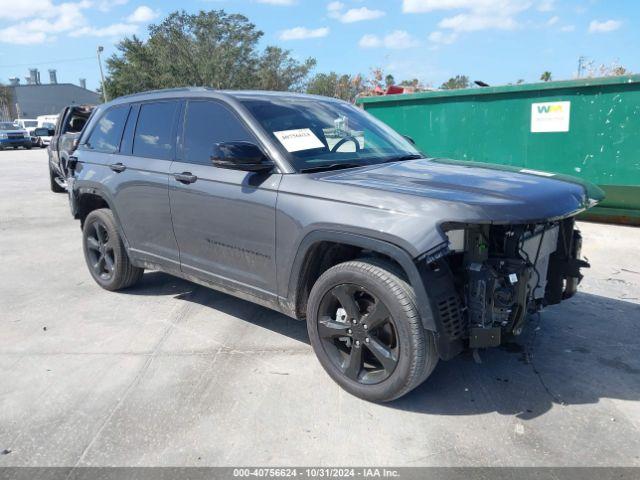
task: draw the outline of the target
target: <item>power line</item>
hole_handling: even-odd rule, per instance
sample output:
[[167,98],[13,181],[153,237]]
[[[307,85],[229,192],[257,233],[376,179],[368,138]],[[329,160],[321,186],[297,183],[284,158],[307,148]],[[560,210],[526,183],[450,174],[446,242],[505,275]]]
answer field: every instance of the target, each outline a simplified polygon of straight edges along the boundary
[[95,57],[84,57],[80,58],[64,59],[57,60],[53,60],[45,62],[32,62],[20,64],[6,65],[0,65],[0,68],[9,68],[26,67],[47,65],[83,61],[93,60]]

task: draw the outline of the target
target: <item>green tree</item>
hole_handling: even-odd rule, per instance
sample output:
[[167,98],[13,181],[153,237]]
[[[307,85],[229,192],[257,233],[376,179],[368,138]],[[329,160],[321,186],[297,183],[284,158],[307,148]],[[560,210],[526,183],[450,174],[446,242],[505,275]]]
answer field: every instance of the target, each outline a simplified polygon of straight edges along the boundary
[[400,82],[399,86],[408,87],[412,87],[417,89],[420,87],[420,83],[419,79],[415,78],[411,80],[404,80]]
[[281,49],[280,47],[268,46],[259,61],[257,73],[257,83],[256,88],[263,90],[273,90],[277,91],[290,90],[294,90],[299,91],[303,89],[305,80],[310,70],[314,68],[316,64],[316,60],[312,58],[308,58],[303,64],[291,58],[290,51]]
[[552,80],[552,75],[550,71],[545,71],[541,74],[540,79],[540,80],[544,82],[548,82]]
[[306,92],[312,94],[320,95],[337,98],[347,101],[354,101],[357,95],[363,91],[362,78],[360,75],[351,76],[346,74],[340,75],[334,72],[327,73],[319,73],[311,78],[307,85]]
[[464,75],[457,75],[451,78],[444,83],[439,87],[442,89],[457,89],[468,88],[470,85],[469,78]]
[[126,94],[147,90],[185,86],[208,86],[223,89],[257,88],[285,90],[299,89],[316,61],[310,58],[301,63],[291,58],[289,52],[276,47],[267,47],[262,54],[257,49],[257,43],[263,34],[245,16],[213,10],[190,15],[184,11],[172,13],[157,25],[150,25],[148,29],[148,39],[144,41],[134,35],[121,41],[118,45],[118,52],[107,59],[108,78],[105,85],[110,99]]
[[393,75],[389,74],[385,76],[385,83],[386,87],[389,87],[395,85],[395,80]]

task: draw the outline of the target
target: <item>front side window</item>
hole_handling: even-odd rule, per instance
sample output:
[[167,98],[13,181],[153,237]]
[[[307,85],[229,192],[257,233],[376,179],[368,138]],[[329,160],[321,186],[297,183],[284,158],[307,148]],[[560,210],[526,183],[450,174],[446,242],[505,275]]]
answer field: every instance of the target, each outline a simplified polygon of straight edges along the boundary
[[172,134],[175,114],[178,107],[178,103],[174,101],[150,103],[141,105],[137,122],[133,145],[133,155],[166,160],[170,160],[173,155],[173,151],[175,140]]
[[207,165],[211,165],[211,156],[214,143],[240,141],[255,142],[254,138],[232,112],[222,104],[210,101],[188,101],[184,125],[183,157],[185,162]]
[[104,113],[93,129],[86,143],[89,148],[99,151],[109,153],[113,153],[118,152],[123,130],[129,111],[129,106],[111,108]]
[[367,165],[398,159],[421,158],[421,154],[409,141],[364,111],[344,102],[302,97],[263,97],[246,95],[239,99],[255,118],[285,151],[291,164],[299,171],[303,171],[326,167]]

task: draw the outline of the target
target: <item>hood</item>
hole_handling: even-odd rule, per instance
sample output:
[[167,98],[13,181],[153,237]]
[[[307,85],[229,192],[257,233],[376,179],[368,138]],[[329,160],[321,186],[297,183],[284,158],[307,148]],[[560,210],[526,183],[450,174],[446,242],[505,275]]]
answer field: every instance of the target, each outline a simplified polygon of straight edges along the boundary
[[[391,193],[409,195],[448,204],[467,205],[475,212],[469,219],[482,220],[477,213],[482,210],[484,220],[497,222],[534,221],[560,218],[576,214],[596,204],[604,198],[603,192],[596,186],[572,177],[532,170],[488,164],[440,159],[421,159],[371,166],[324,174],[316,178],[321,181],[349,185]],[[460,208],[456,208],[456,218],[460,216]]]

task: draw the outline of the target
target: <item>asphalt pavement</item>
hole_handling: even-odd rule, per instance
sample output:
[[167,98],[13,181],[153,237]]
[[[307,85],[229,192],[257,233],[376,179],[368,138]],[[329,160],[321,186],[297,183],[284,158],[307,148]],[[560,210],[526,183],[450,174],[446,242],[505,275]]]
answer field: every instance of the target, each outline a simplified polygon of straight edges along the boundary
[[65,194],[50,193],[45,150],[0,152],[3,175],[0,190],[0,454],[0,466],[237,466],[249,465],[530,466],[640,466],[640,228],[583,223],[584,253],[592,265],[575,298],[544,311],[514,345],[483,351],[479,365],[467,354],[439,364],[429,381],[403,398],[388,405],[369,404],[342,391],[322,370],[309,345],[305,324],[259,306],[156,272],[147,272],[138,287],[121,293],[105,292],[92,281],[83,260],[79,223],[71,218]]

